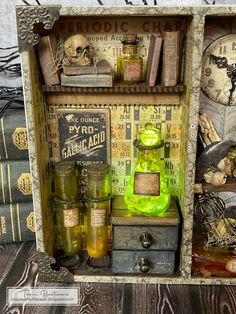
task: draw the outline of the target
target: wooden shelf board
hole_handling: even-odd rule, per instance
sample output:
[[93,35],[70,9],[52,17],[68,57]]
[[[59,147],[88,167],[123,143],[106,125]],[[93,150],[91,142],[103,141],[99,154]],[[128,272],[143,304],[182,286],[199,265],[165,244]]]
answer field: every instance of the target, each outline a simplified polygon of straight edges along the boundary
[[181,93],[185,91],[185,86],[184,84],[180,84],[176,86],[171,87],[167,87],[159,85],[153,86],[155,87],[150,87],[143,83],[132,85],[126,85],[118,83],[114,83],[114,86],[110,87],[72,87],[57,85],[53,85],[51,86],[47,85],[43,85],[43,90],[46,92],[52,92],[75,93],[89,93],[96,94],[100,93],[102,94],[109,93],[116,94],[125,93],[123,94],[129,93],[133,94],[138,93]]

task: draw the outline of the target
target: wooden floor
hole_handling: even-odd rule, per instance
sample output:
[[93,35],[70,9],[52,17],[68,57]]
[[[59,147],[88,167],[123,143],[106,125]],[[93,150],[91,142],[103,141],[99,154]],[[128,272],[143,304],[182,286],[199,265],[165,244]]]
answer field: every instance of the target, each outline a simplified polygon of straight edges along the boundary
[[[9,313],[15,314],[22,313],[40,313],[45,314],[62,313],[105,314],[114,314],[118,313],[131,314],[170,314],[180,314],[184,313],[189,314],[200,314],[204,313],[227,314],[236,314],[236,286],[204,286],[176,285],[120,284],[94,284],[90,283],[74,284],[69,286],[76,286],[80,291],[80,297],[78,306],[65,307],[59,306],[20,306],[9,306],[6,301],[6,287],[39,287],[47,285],[38,282],[36,253],[34,241],[23,243],[0,245],[0,314]],[[51,287],[56,285],[46,284]]]

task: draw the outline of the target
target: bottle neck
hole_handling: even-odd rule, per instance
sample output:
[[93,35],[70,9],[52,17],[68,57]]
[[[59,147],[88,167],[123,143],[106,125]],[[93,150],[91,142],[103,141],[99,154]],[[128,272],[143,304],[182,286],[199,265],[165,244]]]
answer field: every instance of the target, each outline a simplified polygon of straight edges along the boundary
[[123,48],[122,49],[123,55],[128,56],[132,56],[137,55],[137,45],[135,44],[123,44]]

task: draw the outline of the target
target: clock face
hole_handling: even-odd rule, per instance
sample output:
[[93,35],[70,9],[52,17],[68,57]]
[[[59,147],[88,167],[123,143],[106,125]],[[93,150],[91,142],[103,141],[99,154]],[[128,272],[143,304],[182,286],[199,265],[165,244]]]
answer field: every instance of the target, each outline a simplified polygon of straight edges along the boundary
[[236,34],[228,34],[230,35],[225,35],[217,39],[208,46],[204,52],[203,56],[202,65],[202,70],[201,85],[202,89],[207,96],[214,101],[226,105],[236,105],[236,90],[232,89],[234,85],[233,80],[234,79],[236,85]]

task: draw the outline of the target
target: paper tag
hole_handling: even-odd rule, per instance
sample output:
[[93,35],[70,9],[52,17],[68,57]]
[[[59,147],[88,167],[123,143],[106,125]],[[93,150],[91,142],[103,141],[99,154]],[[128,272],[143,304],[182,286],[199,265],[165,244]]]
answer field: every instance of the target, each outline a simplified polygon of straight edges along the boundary
[[63,211],[64,221],[64,226],[67,227],[73,227],[79,225],[79,212],[78,208],[75,208],[71,209],[67,209]]
[[133,193],[136,194],[142,195],[159,196],[160,194],[160,173],[153,172],[151,173],[135,172],[134,179],[134,189]]
[[141,69],[142,63],[138,62],[127,62],[127,60],[124,64],[124,80],[127,81],[139,81],[141,77]]
[[99,209],[93,208],[91,211],[91,226],[94,227],[101,227],[106,225],[106,209]]

